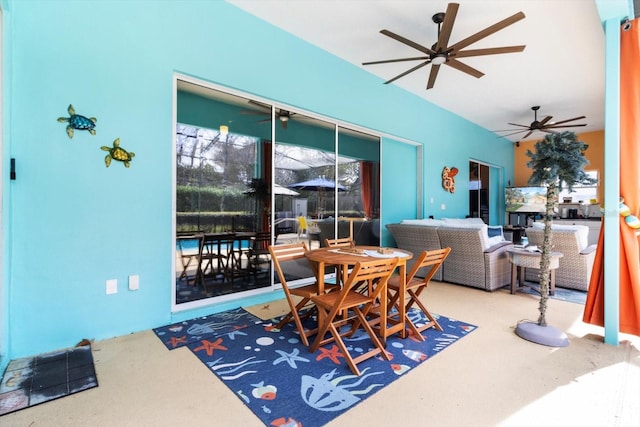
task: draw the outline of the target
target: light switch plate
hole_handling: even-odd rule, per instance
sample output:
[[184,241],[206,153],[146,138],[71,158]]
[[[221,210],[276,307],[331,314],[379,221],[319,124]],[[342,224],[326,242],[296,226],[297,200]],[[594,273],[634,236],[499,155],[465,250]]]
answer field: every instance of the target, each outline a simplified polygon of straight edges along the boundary
[[117,293],[117,279],[110,279],[106,281],[106,294],[108,295]]
[[129,278],[129,290],[138,290],[139,288],[139,276],[137,275],[130,275]]

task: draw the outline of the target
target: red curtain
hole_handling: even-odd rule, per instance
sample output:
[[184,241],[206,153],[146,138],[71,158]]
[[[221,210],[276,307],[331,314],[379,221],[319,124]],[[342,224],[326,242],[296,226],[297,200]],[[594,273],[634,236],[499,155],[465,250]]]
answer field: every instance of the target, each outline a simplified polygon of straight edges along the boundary
[[[640,218],[640,44],[640,19],[636,19],[631,22],[631,29],[621,31],[620,50],[620,91],[620,188],[621,196],[633,215]],[[639,237],[634,229],[628,226],[621,215],[619,219],[620,239],[619,282],[620,310],[620,331],[626,333],[640,336],[640,260]],[[604,272],[603,231],[601,229],[596,257],[583,317],[584,322],[604,326]]]
[[372,178],[373,168],[371,162],[365,161],[361,161],[360,166],[361,196],[364,213],[367,218],[372,218],[372,203],[371,196],[372,182]]
[[[262,178],[267,188],[273,190],[271,186],[272,164],[272,143],[269,141],[262,141],[262,161],[263,165],[262,172]],[[268,196],[264,202],[261,229],[261,231],[270,231],[270,219],[271,196]]]

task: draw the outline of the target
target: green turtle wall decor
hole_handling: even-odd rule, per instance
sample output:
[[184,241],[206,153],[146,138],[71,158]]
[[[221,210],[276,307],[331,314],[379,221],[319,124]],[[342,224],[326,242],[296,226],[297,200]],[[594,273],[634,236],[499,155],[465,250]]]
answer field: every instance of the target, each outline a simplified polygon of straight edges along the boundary
[[127,151],[119,146],[120,142],[120,138],[116,138],[113,143],[113,147],[102,146],[101,149],[109,152],[105,158],[106,167],[109,167],[112,159],[123,162],[125,167],[128,168],[130,167],[130,162],[135,155],[135,153]]
[[68,108],[69,117],[59,117],[57,122],[67,122],[69,123],[66,129],[67,134],[70,139],[73,138],[74,130],[87,130],[92,135],[97,134],[94,128],[97,121],[95,117],[88,118],[84,116],[76,114],[74,108],[71,103]]

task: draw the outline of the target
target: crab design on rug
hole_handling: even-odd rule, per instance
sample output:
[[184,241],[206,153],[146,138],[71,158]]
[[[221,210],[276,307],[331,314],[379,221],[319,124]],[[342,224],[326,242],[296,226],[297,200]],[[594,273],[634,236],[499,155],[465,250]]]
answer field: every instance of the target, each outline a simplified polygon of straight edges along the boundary
[[109,167],[112,159],[123,162],[125,167],[128,168],[130,167],[130,162],[136,154],[128,151],[119,146],[120,142],[120,138],[116,138],[113,143],[113,147],[102,146],[101,150],[110,152],[105,158],[106,167]]
[[71,103],[68,108],[69,117],[60,117],[56,120],[59,122],[67,122],[69,123],[66,129],[67,134],[70,139],[73,138],[74,130],[87,130],[92,135],[97,134],[94,128],[97,121],[95,117],[88,118],[84,116],[76,114],[74,108]]

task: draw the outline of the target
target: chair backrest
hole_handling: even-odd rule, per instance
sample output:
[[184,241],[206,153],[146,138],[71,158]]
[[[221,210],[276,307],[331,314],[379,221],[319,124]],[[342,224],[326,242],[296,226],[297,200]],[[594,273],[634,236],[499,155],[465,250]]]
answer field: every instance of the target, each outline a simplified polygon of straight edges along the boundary
[[325,240],[325,245],[328,247],[344,247],[351,248],[355,246],[355,243],[352,238],[348,237],[343,238],[329,239],[327,237]]
[[202,239],[201,243],[203,248],[201,251],[203,253],[218,253],[218,244],[221,251],[228,251],[233,246],[235,235],[235,233],[228,233],[219,233],[205,234]]
[[269,245],[268,249],[277,272],[278,276],[283,287],[287,286],[285,275],[282,269],[281,263],[287,261],[305,258],[305,253],[309,249],[305,241],[295,243],[282,245]]
[[377,298],[382,290],[382,285],[386,283],[394,271],[399,261],[397,257],[395,258],[384,258],[368,261],[358,262],[349,275],[343,287],[343,292],[347,291],[354,287],[361,287],[362,283],[366,282],[368,289],[367,295],[373,300]]
[[257,232],[252,242],[252,249],[255,251],[266,251],[271,241],[271,234],[268,230],[263,232]]
[[451,251],[451,247],[446,247],[446,248],[428,251],[426,250],[421,253],[406,277],[406,281],[407,283],[412,280],[420,269],[425,268],[424,272],[426,273],[424,277],[424,282],[427,283],[431,280],[443,263]]

